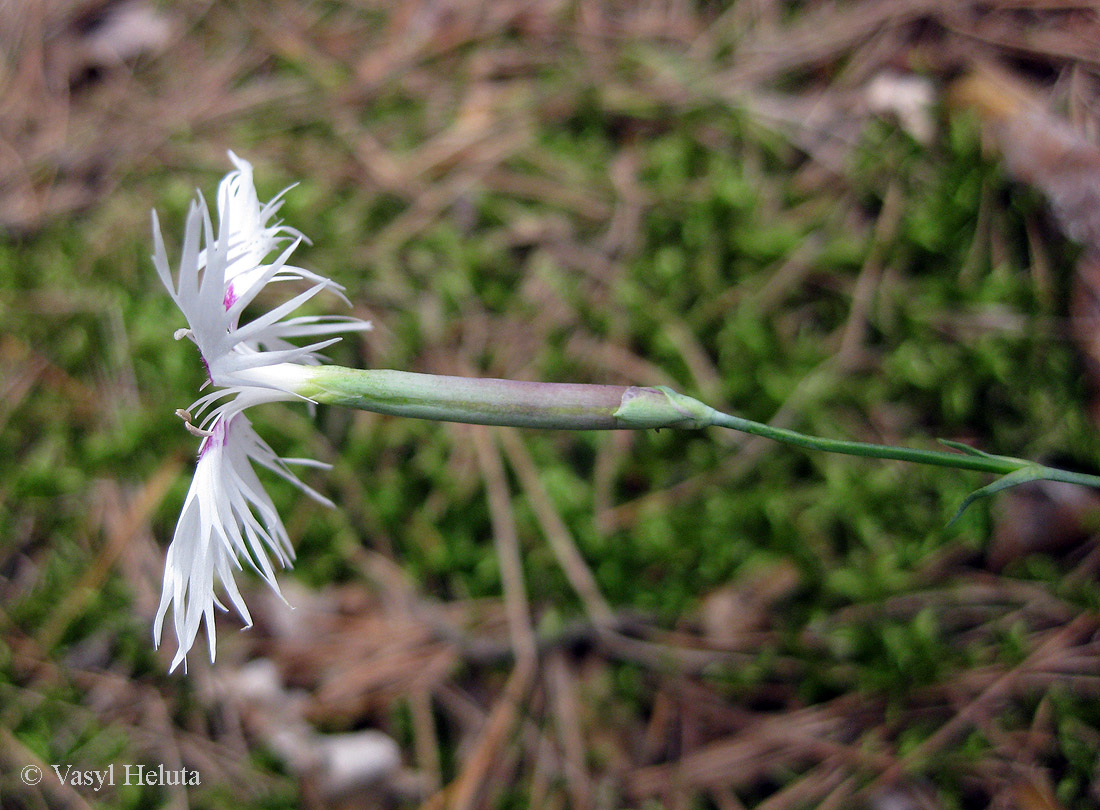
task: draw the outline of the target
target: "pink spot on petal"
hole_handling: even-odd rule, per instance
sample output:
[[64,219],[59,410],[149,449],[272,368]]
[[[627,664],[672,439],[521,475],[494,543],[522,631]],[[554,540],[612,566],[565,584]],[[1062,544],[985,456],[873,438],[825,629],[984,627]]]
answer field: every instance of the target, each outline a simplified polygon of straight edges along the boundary
[[227,310],[233,306],[233,304],[239,299],[236,293],[232,282],[227,287],[223,302],[225,310]]
[[198,457],[200,460],[207,451],[220,448],[225,444],[228,437],[229,425],[224,419],[219,418],[210,429],[211,435],[203,439],[198,450]]

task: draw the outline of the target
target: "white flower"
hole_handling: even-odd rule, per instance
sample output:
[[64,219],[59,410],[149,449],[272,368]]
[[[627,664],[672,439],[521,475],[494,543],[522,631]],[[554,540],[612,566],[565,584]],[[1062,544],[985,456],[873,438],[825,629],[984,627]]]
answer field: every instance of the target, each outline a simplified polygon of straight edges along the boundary
[[[189,209],[177,279],[173,280],[155,211],[153,215],[154,263],[161,279],[186,318],[189,327],[176,333],[194,340],[214,390],[197,399],[184,414],[192,431],[203,435],[196,471],[167,554],[162,595],[153,630],[158,647],[164,619],[170,605],[179,645],[171,669],[184,661],[205,618],[212,661],[215,655],[214,605],[226,609],[215,593],[216,578],[247,625],[252,621],[232,575],[246,560],[278,594],[278,587],[269,555],[286,568],[293,562],[293,552],[285,527],[253,469],[253,461],[279,475],[322,504],[333,504],[290,472],[288,462],[326,468],[321,462],[280,458],[255,432],[243,410],[259,403],[305,399],[296,392],[308,373],[304,366],[320,362],[318,352],[340,339],[332,337],[299,347],[290,341],[369,329],[370,324],[354,318],[327,316],[288,316],[324,288],[340,293],[342,288],[327,279],[286,263],[304,236],[280,224],[266,225],[279,206],[278,199],[261,206],[252,183],[251,165],[229,153],[238,168],[221,182],[218,201],[219,231],[216,239],[206,205],[196,200]],[[310,282],[306,291],[241,325],[241,315],[269,283],[290,280]],[[269,265],[262,263],[288,236],[294,239]],[[206,413],[197,429],[189,421]]]
[[229,150],[229,158],[238,169],[225,176],[218,186],[217,204],[220,220],[229,217],[234,224],[229,252],[227,274],[231,278],[258,267],[267,256],[285,239],[281,234],[286,234],[300,240],[308,241],[301,232],[277,222],[269,227],[269,222],[282,206],[282,198],[293,186],[287,187],[266,204],[261,204],[254,186],[252,165]]
[[162,595],[154,625],[154,640],[159,647],[164,618],[170,605],[174,605],[173,622],[179,646],[170,668],[175,669],[193,645],[202,619],[206,622],[211,660],[215,657],[214,605],[226,609],[215,593],[215,575],[222,584],[232,604],[249,626],[252,619],[233,579],[233,569],[242,569],[240,559],[246,559],[278,594],[279,590],[269,553],[284,567],[291,566],[294,556],[285,527],[252,467],[254,461],[286,478],[323,505],[332,506],[330,501],[301,482],[286,466],[286,460],[326,468],[321,462],[280,459],[255,432],[243,412],[216,420],[200,446],[198,464],[167,554]]
[[[253,169],[251,164],[229,150],[228,154],[237,169],[227,175],[219,184],[217,206],[220,223],[232,222],[227,248],[225,272],[225,305],[228,309],[239,297],[254,286],[262,286],[263,260],[292,236],[294,240],[291,250],[303,241],[310,242],[301,232],[278,221],[269,225],[271,218],[276,215],[283,203],[282,197],[295,186],[288,186],[266,204],[260,204],[253,182]],[[310,280],[342,295],[342,287],[326,278],[299,267],[286,266],[273,280],[286,279]],[[199,253],[199,266],[204,267],[206,260],[205,250]]]

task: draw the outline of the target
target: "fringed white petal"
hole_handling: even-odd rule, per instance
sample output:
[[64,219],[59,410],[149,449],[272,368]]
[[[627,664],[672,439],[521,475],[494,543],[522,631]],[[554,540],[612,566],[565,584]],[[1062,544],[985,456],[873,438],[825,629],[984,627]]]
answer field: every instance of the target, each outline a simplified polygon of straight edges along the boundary
[[285,462],[256,433],[246,415],[239,413],[224,419],[220,412],[209,437],[203,440],[196,471],[167,554],[162,594],[154,625],[154,640],[159,647],[167,609],[173,608],[173,626],[180,645],[170,667],[174,670],[184,660],[204,622],[214,658],[214,606],[225,609],[214,590],[219,582],[246,625],[252,625],[251,617],[232,575],[247,562],[281,598],[272,558],[282,567],[291,567],[295,554],[285,527],[253,468],[254,463],[273,471],[325,506],[333,504],[294,475]]
[[[216,237],[208,208],[200,197],[189,208],[178,269],[173,277],[155,211],[153,263],[160,279],[188,321],[187,335],[197,345],[213,389],[192,402],[189,415],[210,433],[201,444],[195,474],[167,553],[162,595],[154,623],[154,639],[159,646],[169,607],[179,646],[171,665],[173,671],[185,658],[205,623],[212,662],[215,654],[214,607],[226,609],[216,592],[218,585],[247,626],[252,620],[233,576],[247,562],[280,597],[273,562],[289,568],[295,556],[287,531],[255,471],[256,464],[287,480],[317,502],[332,507],[331,501],[304,483],[288,468],[290,463],[326,468],[322,462],[281,458],[256,433],[243,410],[266,402],[308,400],[297,392],[305,382],[306,367],[320,362],[319,352],[340,339],[326,336],[369,330],[368,322],[344,316],[293,316],[294,311],[325,289],[347,302],[340,284],[287,262],[305,236],[273,219],[280,208],[282,194],[261,205],[253,183],[251,164],[229,152],[236,169],[220,183],[217,198],[219,224]],[[307,282],[309,288],[241,325],[243,312],[269,284],[284,281]],[[326,338],[300,346],[289,341],[300,338]],[[268,256],[281,247],[278,257],[265,265]]]

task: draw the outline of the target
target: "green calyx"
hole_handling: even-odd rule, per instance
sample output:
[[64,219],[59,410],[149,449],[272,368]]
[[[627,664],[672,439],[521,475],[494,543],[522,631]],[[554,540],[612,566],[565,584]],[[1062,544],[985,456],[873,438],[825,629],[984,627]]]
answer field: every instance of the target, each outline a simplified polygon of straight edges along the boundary
[[717,411],[695,399],[679,393],[665,386],[650,387],[630,387],[624,393],[619,407],[613,414],[623,429],[673,428],[697,429],[712,425]]

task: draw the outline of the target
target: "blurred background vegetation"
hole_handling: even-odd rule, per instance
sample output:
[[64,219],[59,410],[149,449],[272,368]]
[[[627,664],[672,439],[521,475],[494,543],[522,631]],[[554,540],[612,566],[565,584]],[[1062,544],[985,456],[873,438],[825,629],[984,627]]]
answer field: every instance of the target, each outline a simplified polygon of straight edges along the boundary
[[[194,400],[203,375],[190,344],[170,339],[183,322],[150,266],[149,209],[158,209],[171,246],[196,187],[211,200],[231,149],[254,163],[261,200],[296,182],[280,214],[312,239],[297,261],[344,284],[354,312],[377,327],[330,350],[340,364],[555,381],[670,385],[725,410],[822,435],[933,447],[937,436],[1094,473],[1100,468],[1090,340],[1094,250],[1067,242],[1042,193],[1079,178],[1088,196],[1100,72],[1100,18],[1090,4],[1047,2],[711,2],[578,0],[178,3],[25,0],[0,6],[0,804],[6,808],[87,807],[915,808],[1090,808],[1100,803],[1100,669],[1097,496],[1053,484],[1003,495],[944,528],[959,502],[983,476],[814,454],[720,433],[563,433],[484,429],[279,405],[257,409],[253,421],[278,452],[334,464],[306,479],[339,505],[327,511],[282,482],[265,478],[299,552],[297,568],[283,575],[293,612],[245,578],[257,625],[244,634],[225,616],[216,666],[193,652],[188,675],[166,673],[173,649],[153,650],[150,631],[167,546],[189,479],[196,443],[172,412]],[[200,770],[201,788],[59,785],[50,763],[88,769],[133,763]],[[942,91],[974,71],[1028,82],[1034,95],[1015,97],[994,84],[949,106]],[[1080,134],[1078,161],[1030,146],[1070,129]],[[48,768],[35,788],[18,779],[27,763]],[[1024,143],[1006,172],[998,156]],[[534,634],[534,660],[515,645]],[[345,312],[333,297],[315,311]]]

